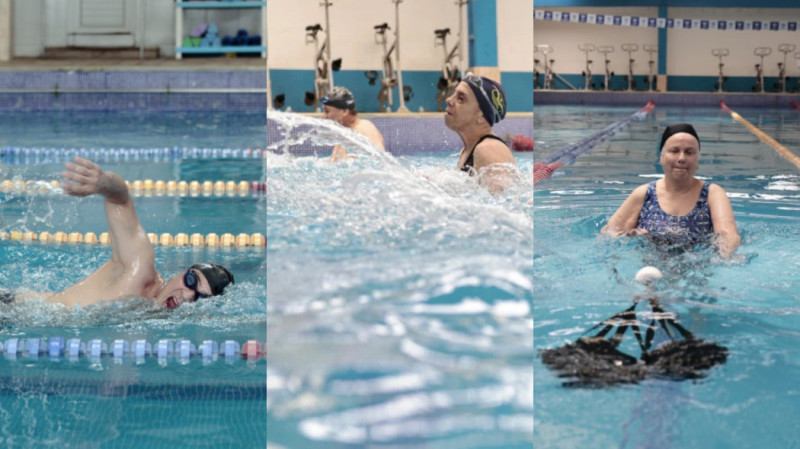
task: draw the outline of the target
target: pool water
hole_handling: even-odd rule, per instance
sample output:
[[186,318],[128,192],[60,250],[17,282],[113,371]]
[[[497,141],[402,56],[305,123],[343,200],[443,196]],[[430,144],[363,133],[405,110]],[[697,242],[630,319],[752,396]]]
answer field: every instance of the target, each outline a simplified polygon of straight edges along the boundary
[[[178,358],[136,360],[128,356],[121,358],[103,357],[97,360],[3,355],[0,360],[0,413],[3,417],[0,447],[133,447],[171,448],[220,447],[246,448],[266,446],[266,360]],[[167,276],[179,274],[192,263],[211,260],[232,270],[237,281],[220,297],[181,306],[173,311],[158,309],[143,298],[71,309],[37,301],[0,306],[0,344],[11,338],[29,339],[55,337],[104,340],[145,340],[155,346],[158,341],[186,339],[199,346],[202,341],[266,342],[266,257],[264,248],[155,247],[157,269]],[[144,114],[144,119],[127,113],[20,114],[1,124],[2,146],[75,148],[89,146],[137,149],[178,145],[224,148],[263,148],[265,115],[238,116],[218,113],[176,114]],[[148,233],[266,233],[266,199],[263,193],[239,197],[138,196],[133,199],[141,222]],[[0,240],[0,285],[3,289],[60,290],[84,278],[108,259],[111,248],[103,245],[26,243]],[[106,232],[102,197],[80,199],[59,194],[33,195],[0,192],[0,231]],[[227,159],[212,160],[173,160],[100,163],[103,169],[116,172],[125,179],[263,181],[263,160]],[[0,178],[20,180],[60,180],[63,163],[30,164],[0,160]],[[205,131],[203,124],[216,126],[216,131]]]
[[[719,109],[657,107],[645,122],[636,122],[536,187],[534,247],[534,349],[538,351],[572,342],[597,323],[630,306],[645,289],[634,281],[635,272],[644,265],[658,265],[665,273],[657,291],[663,308],[676,313],[680,323],[697,336],[729,348],[727,362],[708,371],[706,378],[694,381],[646,380],[638,384],[595,389],[567,387],[536,358],[534,366],[534,441],[536,447],[580,448],[585,447],[661,447],[668,448],[751,447],[796,447],[797,441],[790,429],[798,409],[796,380],[800,370],[800,306],[796,276],[800,262],[795,251],[800,207],[800,177],[795,167]],[[602,226],[634,188],[660,176],[658,145],[665,124],[688,122],[695,125],[701,140],[701,161],[697,175],[722,186],[730,197],[743,242],[736,257],[725,263],[709,249],[672,257],[654,256],[654,248],[641,239],[611,239],[597,236]],[[536,160],[630,115],[636,108],[537,106],[534,120]],[[800,116],[793,110],[742,109],[737,112],[790,149],[800,148]]]
[[[267,277],[269,354],[267,415],[269,443],[288,448],[349,448],[358,447],[429,448],[530,448],[532,441],[532,255],[532,154],[515,153],[519,168],[513,187],[494,197],[472,179],[454,169],[458,147],[447,151],[414,153],[397,158],[365,149],[354,149],[357,159],[334,165],[322,157],[269,154],[267,159],[268,219]],[[340,141],[357,138],[346,130],[329,129]],[[270,144],[279,147],[283,135],[272,135]],[[320,131],[316,138],[329,142],[337,140]],[[315,130],[325,128],[330,122],[315,121]]]
[[263,110],[259,112],[242,111],[237,113],[208,111],[162,112],[122,111],[115,112],[69,111],[21,112],[4,115],[3,133],[0,137],[0,147],[91,148],[159,148],[168,147],[233,148],[264,148],[264,129],[266,118]]

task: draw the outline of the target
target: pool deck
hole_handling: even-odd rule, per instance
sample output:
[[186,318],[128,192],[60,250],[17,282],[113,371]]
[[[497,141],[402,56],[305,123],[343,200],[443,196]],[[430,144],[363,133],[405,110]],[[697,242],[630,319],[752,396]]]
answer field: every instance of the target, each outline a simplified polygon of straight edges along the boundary
[[542,90],[536,89],[534,93],[534,106],[539,105],[563,105],[642,106],[652,99],[657,106],[712,107],[718,107],[721,99],[732,108],[738,107],[771,108],[800,108],[800,93],[761,93],[707,92],[665,92],[649,91],[635,92]]

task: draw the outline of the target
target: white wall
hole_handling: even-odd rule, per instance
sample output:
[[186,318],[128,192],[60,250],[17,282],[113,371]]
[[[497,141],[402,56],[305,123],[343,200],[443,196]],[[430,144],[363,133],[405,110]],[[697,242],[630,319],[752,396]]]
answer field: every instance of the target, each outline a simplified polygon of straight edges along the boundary
[[[718,59],[710,54],[713,48],[728,48],[731,55],[723,59],[725,76],[755,76],[754,65],[760,59],[753,54],[754,49],[761,46],[772,47],[772,54],[764,58],[765,76],[778,76],[777,62],[783,61],[783,54],[778,51],[778,45],[791,42],[797,46],[796,52],[800,53],[800,31],[771,31],[699,30],[667,29],[667,67],[669,75],[717,76],[718,72]],[[536,21],[534,31],[534,44],[550,44],[554,50],[550,57],[556,60],[554,71],[566,73],[579,73],[585,69],[585,54],[577,49],[580,42],[615,45],[616,49],[610,56],[611,70],[621,74],[627,72],[627,53],[621,51],[620,45],[626,42],[639,43],[640,51],[632,55],[635,60],[634,74],[648,74],[648,55],[640,49],[644,43],[657,44],[658,29],[615,26]],[[800,21],[800,9],[688,8],[668,8],[668,17],[686,19]],[[658,16],[657,8],[566,8],[542,8],[540,9],[584,13],[654,17]],[[789,53],[787,65],[788,75],[793,76],[800,72],[793,53]],[[593,73],[598,74],[603,71],[602,56],[595,53],[589,55],[595,62],[592,67]],[[657,53],[653,56],[657,62]]]
[[497,0],[498,64],[502,71],[533,72],[532,56],[534,47],[533,38],[534,25],[532,20],[533,14],[534,0]]
[[[395,5],[389,0],[336,0],[329,8],[331,35],[331,59],[343,58],[342,70],[365,70],[381,68],[383,48],[375,42],[374,25],[387,22],[391,28],[389,43],[394,41],[395,17]],[[442,47],[434,45],[434,29],[450,28],[451,33],[448,37],[448,49],[454,45],[458,29],[459,9],[454,0],[405,0],[399,5],[401,65],[403,70],[437,70],[441,68],[443,57]],[[317,35],[324,40],[325,27],[325,9],[319,1],[279,0],[267,0],[267,20],[270,69],[312,69],[315,56],[314,44],[305,44],[305,26],[320,23],[324,29]],[[466,36],[467,32],[466,7],[463,7],[464,40],[461,49],[466,49]],[[466,50],[463,59],[468,64]]]
[[[668,44],[670,49],[667,56],[670,75],[703,75],[716,76],[718,72],[718,59],[711,54],[713,48],[729,48],[730,55],[723,59],[725,76],[756,76],[754,65],[761,59],[753,54],[755,47],[772,47],[772,54],[764,58],[764,76],[778,76],[777,62],[783,62],[783,53],[778,52],[778,46],[783,43],[791,43],[796,45],[796,52],[800,52],[800,31],[767,31],[673,30],[668,33]],[[800,21],[800,10],[792,9],[757,9],[721,8],[717,9],[705,8],[670,8],[669,13],[671,17],[691,18],[706,18],[720,20],[759,20],[782,21]],[[795,76],[799,71],[792,52],[788,54],[787,65],[788,75]]]
[[11,59],[13,49],[11,44],[12,38],[13,18],[12,3],[8,0],[0,0],[0,61],[7,61]]
[[[658,46],[658,33],[656,28],[645,28],[542,21],[536,21],[534,29],[534,45],[550,45],[554,51],[547,58],[555,60],[554,71],[558,73],[581,73],[586,67],[586,54],[579,50],[579,44],[584,43],[594,44],[595,46],[610,45],[615,47],[614,53],[609,53],[610,70],[620,74],[628,73],[628,53],[621,50],[622,43],[637,43],[640,50],[631,56],[635,59],[634,74],[647,74],[649,69],[647,62],[651,56],[642,50],[645,44]],[[602,14],[647,17],[658,17],[658,8],[538,8],[536,9],[563,11],[591,14]],[[589,58],[594,61],[591,69],[594,74],[601,74],[604,70],[603,56],[595,52],[589,54]],[[652,59],[657,62],[659,54],[655,53]],[[536,53],[536,59],[543,59],[542,54]]]

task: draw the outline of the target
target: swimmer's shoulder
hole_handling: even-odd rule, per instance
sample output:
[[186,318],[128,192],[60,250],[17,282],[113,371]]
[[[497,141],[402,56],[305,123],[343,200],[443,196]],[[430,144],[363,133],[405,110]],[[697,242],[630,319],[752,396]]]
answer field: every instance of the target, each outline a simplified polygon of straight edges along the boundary
[[711,202],[722,201],[730,201],[724,188],[714,183],[709,183],[708,190],[707,200]]
[[508,146],[503,141],[498,138],[484,138],[475,148],[474,153],[475,162],[476,166],[483,166],[496,163],[506,163],[517,164]]
[[714,194],[718,194],[720,193],[725,194],[725,192],[724,188],[719,185],[715,183],[708,183],[708,189],[709,195]]
[[635,200],[639,202],[643,203],[647,192],[649,187],[649,182],[638,186],[633,190],[629,197],[631,200]]
[[367,119],[359,118],[355,126],[356,130],[363,132],[366,131],[372,131],[380,133],[378,129],[373,122]]
[[360,118],[355,130],[366,136],[382,150],[386,149],[384,139],[379,129],[370,121],[366,119],[361,119]]

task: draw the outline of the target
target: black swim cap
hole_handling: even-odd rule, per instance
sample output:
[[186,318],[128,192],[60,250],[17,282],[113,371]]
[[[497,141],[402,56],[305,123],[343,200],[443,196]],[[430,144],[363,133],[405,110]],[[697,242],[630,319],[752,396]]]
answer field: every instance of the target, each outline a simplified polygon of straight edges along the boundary
[[219,265],[209,263],[194,264],[190,268],[201,272],[206,278],[209,284],[213,296],[219,295],[223,293],[225,287],[229,284],[234,283],[234,277],[227,269]]
[[344,109],[355,110],[355,100],[353,94],[347,89],[340,86],[336,86],[329,91],[328,94],[321,99],[322,104],[339,109]]
[[664,131],[659,149],[663,149],[664,145],[668,138],[675,134],[680,133],[687,133],[693,136],[697,140],[698,144],[698,151],[700,148],[700,141],[697,133],[692,125],[687,123],[680,123],[667,126]]

